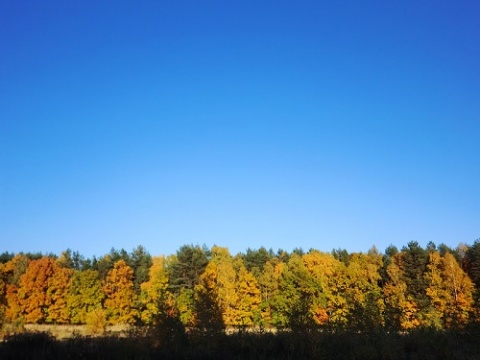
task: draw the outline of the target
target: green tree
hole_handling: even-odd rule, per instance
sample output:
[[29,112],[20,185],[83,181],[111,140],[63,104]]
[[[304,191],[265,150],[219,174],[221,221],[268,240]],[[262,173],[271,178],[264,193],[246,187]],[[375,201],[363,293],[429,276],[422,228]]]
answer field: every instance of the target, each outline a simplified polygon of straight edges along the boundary
[[75,270],[85,270],[91,267],[91,263],[87,260],[77,251],[72,252],[71,248],[63,251],[57,261],[62,267],[64,267]]
[[88,269],[83,271],[76,270],[73,274],[72,281],[66,300],[71,324],[85,324],[89,313],[102,308],[102,303],[105,297],[97,271]]
[[208,263],[208,257],[209,253],[208,249],[197,246],[189,245],[184,245],[177,251],[175,256],[170,257],[168,260],[167,270],[169,279],[169,289],[174,295],[177,308],[179,312],[179,318],[184,326],[193,326],[195,322],[195,287],[200,283],[200,277]]
[[402,270],[405,283],[406,283],[408,293],[418,305],[422,309],[428,307],[429,301],[426,292],[427,284],[424,277],[428,261],[428,252],[421,247],[417,242],[412,241],[408,243],[408,247],[403,247],[399,259],[399,265]]
[[304,329],[315,325],[315,319],[319,309],[324,309],[326,306],[326,300],[322,293],[320,285],[312,275],[301,256],[295,253],[290,258],[287,264],[282,267],[278,291],[275,293],[271,303],[273,310],[273,321],[275,326],[280,327],[289,327],[293,329]]
[[132,251],[129,257],[129,263],[128,263],[134,272],[134,289],[136,294],[139,295],[141,291],[141,284],[148,281],[149,277],[149,271],[152,264],[152,258],[150,254],[146,250],[143,246],[139,245]]
[[124,249],[118,250],[112,248],[109,253],[98,259],[93,258],[91,269],[98,271],[100,279],[104,281],[109,271],[113,269],[115,263],[121,260],[125,261],[128,265],[130,262],[130,258],[128,254]]
[[384,323],[383,318],[384,306],[382,290],[379,284],[381,280],[380,271],[383,264],[381,255],[374,248],[367,254],[360,253],[351,255],[347,269],[347,286],[345,293],[350,309],[348,318],[349,328],[353,328],[361,330],[377,328],[383,326]]
[[248,248],[245,254],[242,254],[242,259],[245,265],[246,269],[254,275],[258,279],[264,268],[267,262],[272,259],[273,255],[273,250],[267,251],[263,246],[258,249],[252,249]]
[[272,261],[267,261],[260,276],[259,275],[258,283],[260,292],[261,300],[260,309],[261,313],[260,326],[268,326],[273,325],[273,306],[272,302],[279,290],[279,280],[281,271],[277,268],[281,263],[283,267],[285,264],[279,262],[272,259]]
[[463,267],[475,285],[477,292],[480,288],[480,239],[478,239],[466,250],[465,257]]
[[174,293],[178,294],[181,289],[188,289],[193,290],[195,286],[199,283],[199,278],[208,263],[208,250],[198,246],[188,245],[184,245],[177,251],[176,256],[171,263],[168,269],[169,270],[170,286]]

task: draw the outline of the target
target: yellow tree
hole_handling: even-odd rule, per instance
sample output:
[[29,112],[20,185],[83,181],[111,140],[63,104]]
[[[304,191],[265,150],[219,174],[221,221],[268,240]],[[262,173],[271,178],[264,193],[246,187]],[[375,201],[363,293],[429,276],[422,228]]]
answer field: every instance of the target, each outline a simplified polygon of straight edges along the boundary
[[[212,253],[211,258],[200,278],[200,284],[195,288],[196,296],[196,323],[203,322],[210,322],[212,328],[218,326],[210,321],[218,322],[217,315],[218,311],[221,315],[221,322],[225,325],[235,325],[237,299],[236,288],[236,273],[234,265],[234,261],[227,248],[213,246],[211,251]],[[212,308],[212,311],[206,311],[208,306]]]
[[3,270],[5,285],[5,299],[6,303],[5,316],[5,321],[11,323],[24,320],[18,297],[18,290],[20,277],[24,274],[27,268],[29,260],[24,254],[18,254],[5,264],[4,263]]
[[454,256],[450,253],[446,253],[442,260],[442,268],[443,266],[442,276],[446,291],[450,294],[450,296],[445,313],[446,327],[462,327],[468,322],[469,316],[472,310],[474,300],[473,299],[474,284],[468,276],[459,265]]
[[303,261],[306,268],[314,279],[316,284],[321,290],[321,295],[314,298],[314,301],[310,310],[316,322],[321,325],[327,323],[336,327],[342,327],[346,324],[349,313],[349,309],[345,293],[347,282],[345,265],[330,254],[324,253],[317,251],[311,251],[303,256]]
[[384,310],[382,291],[379,285],[381,278],[379,271],[382,265],[382,256],[374,250],[367,254],[359,253],[354,253],[350,255],[349,262],[347,269],[347,287],[345,291],[345,295],[347,299],[349,308],[349,327],[355,327],[360,329],[377,327],[383,325],[383,321],[382,314]]
[[391,262],[387,268],[387,272],[389,280],[383,288],[383,294],[386,307],[385,311],[387,315],[385,319],[388,326],[397,329],[409,330],[417,327],[421,324],[418,315],[419,309],[418,305],[410,294],[407,293],[407,285],[403,278],[404,274],[398,264],[400,260],[401,252],[392,257]]
[[69,314],[67,304],[67,297],[71,283],[71,281],[73,270],[61,266],[56,262],[54,262],[53,267],[54,270],[52,275],[48,280],[48,286],[46,292],[46,301],[47,307],[46,320],[48,323],[65,324],[69,322]]
[[189,327],[194,326],[195,322],[195,310],[194,291],[193,289],[181,288],[178,295],[175,298],[175,302],[176,308],[179,313],[179,318],[183,325]]
[[195,288],[195,304],[194,325],[195,329],[203,332],[214,333],[218,333],[223,331],[225,327],[225,310],[221,305],[221,300],[219,296],[218,267],[215,262],[210,261],[206,267],[204,272],[200,277],[200,282]]
[[213,246],[211,259],[205,270],[205,276],[203,276],[203,280],[209,282],[208,285],[213,292],[215,300],[221,310],[223,319],[225,325],[233,325],[235,314],[235,306],[237,301],[235,288],[236,276],[236,272],[234,266],[233,259],[227,248]]
[[4,273],[4,264],[0,264],[0,329],[2,328],[5,316],[6,294],[6,285]]
[[253,275],[247,270],[243,264],[241,264],[237,274],[237,278],[235,283],[236,301],[234,308],[234,314],[231,325],[244,327],[253,325],[259,322],[260,318],[260,305],[261,301],[260,292],[257,281]]
[[148,324],[154,324],[155,320],[160,316],[162,312],[173,311],[173,295],[168,290],[168,274],[165,267],[165,259],[162,257],[154,257],[152,260],[152,265],[149,270],[149,280],[141,284],[141,288],[140,301],[142,308],[140,316],[143,323]]
[[444,321],[444,317],[447,307],[449,301],[450,295],[446,289],[442,276],[442,258],[439,252],[435,251],[429,253],[429,260],[427,266],[427,270],[425,274],[425,279],[428,285],[426,292],[430,300],[430,305],[425,312],[424,326],[431,327],[438,329],[445,327]]
[[129,324],[133,323],[137,314],[134,304],[136,304],[136,296],[134,291],[133,276],[133,271],[124,260],[120,260],[115,263],[113,268],[108,272],[103,285],[103,290],[106,296],[104,304],[107,314],[107,318],[110,324]]
[[89,269],[82,271],[75,271],[72,277],[72,281],[66,301],[69,313],[70,322],[74,324],[86,324],[88,314],[102,308],[102,303],[105,297],[99,277],[98,271]]

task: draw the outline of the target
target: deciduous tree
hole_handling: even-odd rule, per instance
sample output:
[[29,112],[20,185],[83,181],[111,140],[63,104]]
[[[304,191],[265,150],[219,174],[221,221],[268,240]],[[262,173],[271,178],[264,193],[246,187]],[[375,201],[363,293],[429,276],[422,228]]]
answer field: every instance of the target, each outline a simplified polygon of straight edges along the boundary
[[146,324],[154,324],[155,320],[160,316],[162,312],[166,312],[173,307],[173,295],[168,290],[168,274],[165,265],[164,257],[153,257],[153,263],[149,270],[149,280],[141,284],[141,289],[140,302],[142,307],[141,310],[141,320]]
[[87,321],[87,315],[97,309],[102,309],[102,303],[105,297],[99,277],[98,272],[90,269],[82,271],[76,270],[72,277],[72,281],[66,301],[69,314],[70,322],[73,324],[85,324]]
[[[18,301],[18,306],[21,314],[28,323],[41,323],[45,322],[56,323],[67,323],[68,317],[66,302],[66,297],[70,282],[71,270],[63,268],[53,259],[49,257],[43,257],[37,260],[31,260],[24,274],[20,277],[19,284],[16,294]],[[16,289],[11,288],[12,296]]]
[[134,291],[133,278],[133,271],[124,260],[119,260],[114,265],[113,269],[108,272],[103,286],[103,290],[106,296],[104,304],[109,323],[114,324],[130,324],[134,322],[137,315],[137,311],[134,307],[137,299]]
[[232,320],[232,325],[241,327],[252,326],[260,322],[260,305],[261,301],[260,292],[257,281],[253,275],[242,264],[238,270],[235,285],[236,299],[236,303],[234,307],[235,312]]

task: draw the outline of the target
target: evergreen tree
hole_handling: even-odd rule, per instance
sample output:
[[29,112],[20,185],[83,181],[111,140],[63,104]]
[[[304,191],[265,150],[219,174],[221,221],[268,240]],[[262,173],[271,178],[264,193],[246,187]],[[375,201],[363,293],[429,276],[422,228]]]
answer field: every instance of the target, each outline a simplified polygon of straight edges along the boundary
[[242,254],[242,259],[245,265],[246,269],[254,275],[258,279],[263,270],[265,265],[273,256],[273,250],[267,251],[265,247],[261,247],[257,250],[253,250],[248,248],[245,254]]
[[401,253],[399,265],[403,273],[404,280],[407,286],[407,292],[421,309],[428,307],[429,301],[426,292],[427,284],[424,277],[428,261],[428,252],[424,249],[416,242],[413,241],[408,243],[407,247],[403,247]]
[[152,258],[150,254],[146,250],[143,246],[139,245],[132,252],[129,257],[129,263],[128,263],[134,272],[134,289],[136,294],[139,295],[141,290],[141,284],[148,281],[149,277],[149,271],[152,264]]
[[184,245],[177,251],[175,260],[173,260],[168,269],[169,271],[170,287],[175,294],[178,295],[182,289],[193,290],[195,286],[199,283],[199,277],[203,272],[208,263],[208,250],[205,249],[198,246],[188,245]]

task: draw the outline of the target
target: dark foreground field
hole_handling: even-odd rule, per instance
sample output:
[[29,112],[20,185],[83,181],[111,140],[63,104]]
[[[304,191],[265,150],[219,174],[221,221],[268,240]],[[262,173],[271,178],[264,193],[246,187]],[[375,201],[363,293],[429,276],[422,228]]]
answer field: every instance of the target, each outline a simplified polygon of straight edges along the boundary
[[341,332],[334,333],[316,332],[300,333],[296,332],[260,333],[208,334],[171,335],[146,333],[98,337],[94,338],[79,336],[62,340],[57,340],[47,333],[25,333],[7,337],[0,345],[0,359],[46,359],[50,360],[61,359],[188,359],[196,360],[205,359],[286,359],[363,359],[367,360],[382,359],[428,359],[480,359],[480,333],[476,331],[449,332],[417,331],[407,334],[379,332],[365,333]]

